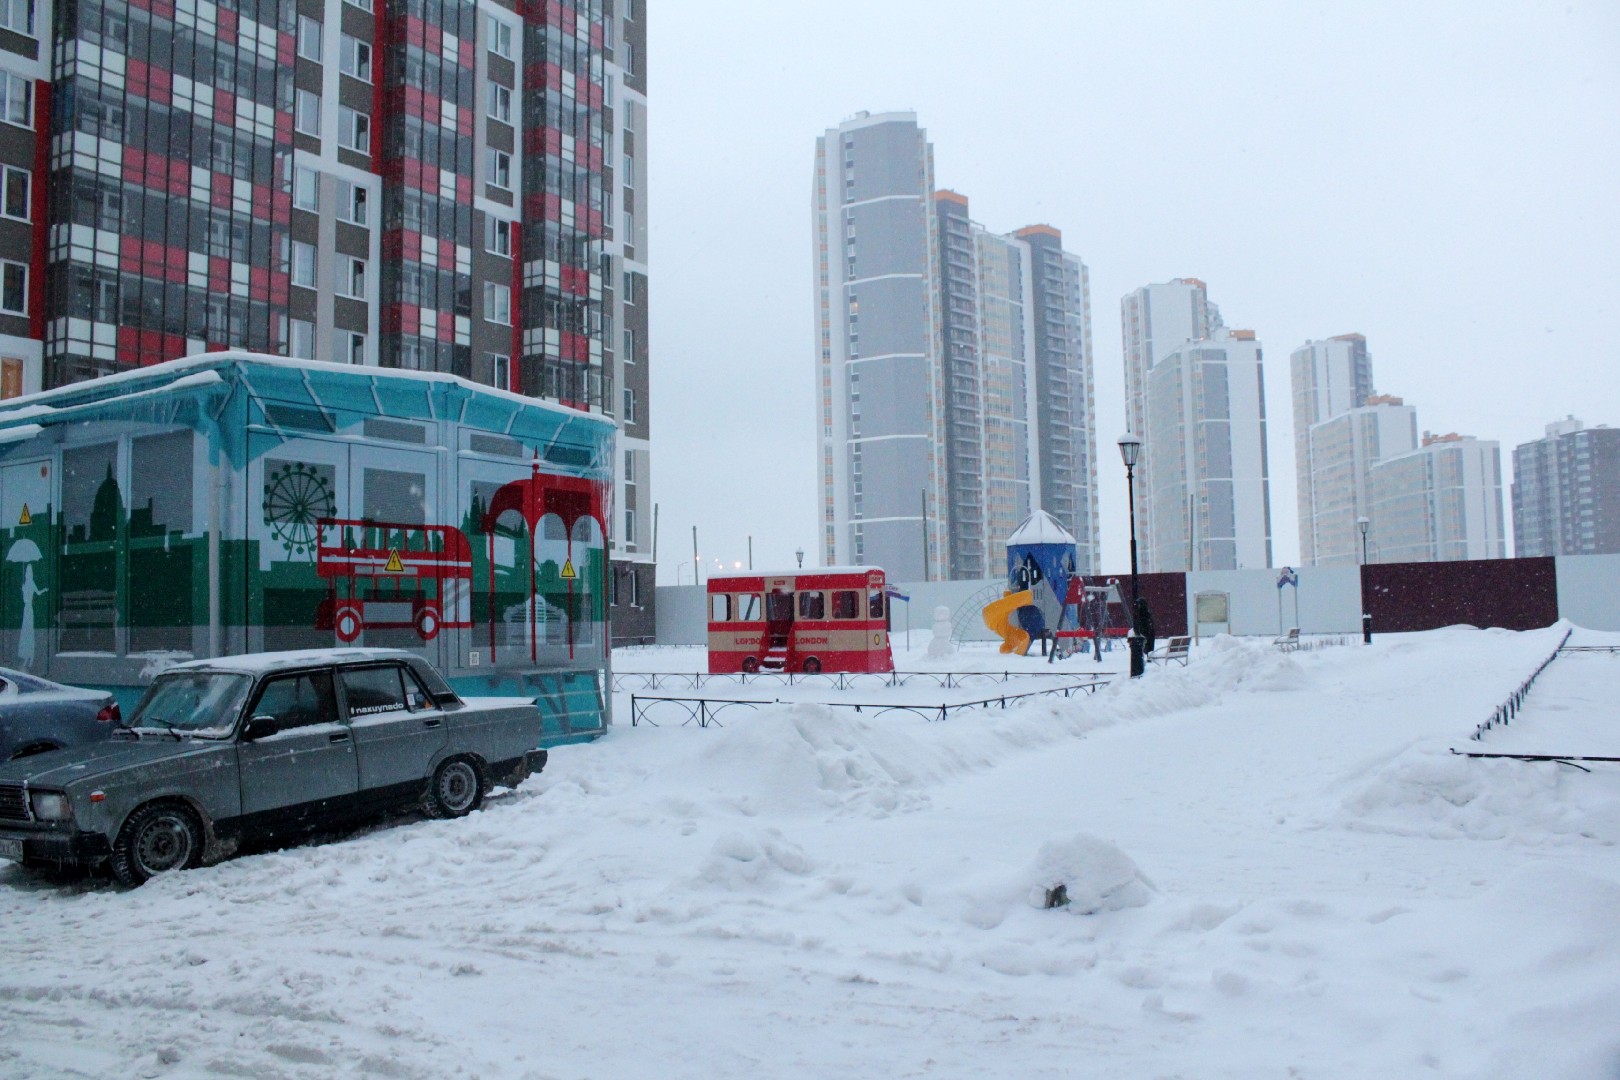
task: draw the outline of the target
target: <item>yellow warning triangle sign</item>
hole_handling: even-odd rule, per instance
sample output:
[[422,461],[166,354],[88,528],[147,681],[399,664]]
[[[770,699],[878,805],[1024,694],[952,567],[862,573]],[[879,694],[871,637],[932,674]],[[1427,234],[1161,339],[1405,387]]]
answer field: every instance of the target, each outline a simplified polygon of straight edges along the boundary
[[571,580],[576,579],[577,575],[572,564],[571,559],[565,560],[565,564],[561,571],[560,575],[562,579]]
[[21,512],[18,524],[21,526],[26,526],[31,524],[31,514],[28,505],[24,502]]
[[385,567],[385,572],[396,573],[402,573],[404,569],[400,555],[398,548],[391,549],[388,561]]

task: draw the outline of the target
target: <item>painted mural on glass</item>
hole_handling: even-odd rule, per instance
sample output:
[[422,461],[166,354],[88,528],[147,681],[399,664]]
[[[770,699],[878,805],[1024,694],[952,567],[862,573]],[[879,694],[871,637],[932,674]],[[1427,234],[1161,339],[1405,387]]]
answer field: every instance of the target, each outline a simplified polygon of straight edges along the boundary
[[214,354],[6,403],[0,419],[0,661],[82,684],[139,687],[166,661],[198,656],[355,643],[416,649],[476,693],[517,692],[555,699],[558,736],[600,727],[605,706],[596,679],[606,660],[604,492],[610,491],[613,425],[602,418],[481,388],[457,379],[280,360],[244,354]]

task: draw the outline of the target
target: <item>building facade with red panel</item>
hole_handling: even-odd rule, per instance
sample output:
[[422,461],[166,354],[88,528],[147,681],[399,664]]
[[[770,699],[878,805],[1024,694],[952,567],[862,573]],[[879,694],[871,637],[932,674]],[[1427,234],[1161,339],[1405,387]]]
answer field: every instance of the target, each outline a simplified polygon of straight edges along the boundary
[[11,397],[216,349],[236,348],[338,363],[445,372],[616,419],[622,438],[612,521],[616,635],[651,636],[653,587],[648,499],[645,165],[645,0],[0,0],[0,393]]

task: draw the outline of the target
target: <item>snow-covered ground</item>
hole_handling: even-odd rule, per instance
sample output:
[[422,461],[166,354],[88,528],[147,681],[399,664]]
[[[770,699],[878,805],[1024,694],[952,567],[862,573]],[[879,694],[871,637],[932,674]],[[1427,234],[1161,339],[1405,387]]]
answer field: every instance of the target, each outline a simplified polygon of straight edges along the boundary
[[[408,821],[332,843],[242,858],[126,891],[0,869],[0,1076],[627,1077],[1593,1078],[1620,1078],[1620,769],[1458,758],[1450,747],[1614,754],[1620,656],[1565,656],[1547,669],[1515,724],[1470,744],[1465,737],[1555,647],[1563,628],[1524,633],[1454,628],[1284,655],[1262,641],[1220,638],[1197,647],[1192,662],[1074,699],[1049,698],[930,723],[902,714],[857,714],[803,702],[725,714],[724,727],[629,725],[628,694],[618,700],[619,724],[597,744],[555,750],[548,771],[464,821]],[[898,666],[992,670],[1041,664],[981,651],[930,664],[920,642]],[[694,670],[699,650],[630,650],[614,656],[620,670]],[[1039,906],[1060,882],[1070,905]],[[1573,644],[1620,642],[1577,629]]]

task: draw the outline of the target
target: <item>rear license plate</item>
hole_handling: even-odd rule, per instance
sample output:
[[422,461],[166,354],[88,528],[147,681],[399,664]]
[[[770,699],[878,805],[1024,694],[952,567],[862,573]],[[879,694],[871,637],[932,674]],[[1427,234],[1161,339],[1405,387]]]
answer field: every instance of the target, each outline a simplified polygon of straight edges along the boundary
[[22,840],[8,837],[0,837],[0,859],[22,862],[24,856],[24,845]]

